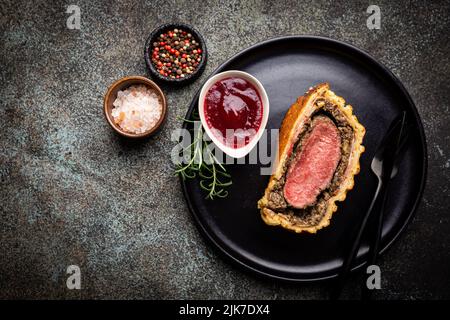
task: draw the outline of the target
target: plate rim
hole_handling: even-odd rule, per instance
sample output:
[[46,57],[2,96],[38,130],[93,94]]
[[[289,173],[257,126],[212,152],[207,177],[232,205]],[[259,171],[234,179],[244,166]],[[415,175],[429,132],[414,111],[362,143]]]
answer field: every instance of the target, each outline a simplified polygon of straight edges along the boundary
[[[341,46],[348,50],[353,51],[369,61],[389,77],[398,87],[406,98],[418,123],[420,140],[423,151],[423,165],[421,175],[421,181],[418,194],[408,215],[390,241],[380,250],[379,255],[384,254],[404,232],[411,221],[422,199],[427,179],[428,165],[428,151],[425,132],[422,121],[416,105],[411,96],[397,76],[389,69],[366,51],[346,42],[322,36],[308,35],[291,35],[270,38],[252,45],[230,57],[209,74],[195,94],[189,105],[186,115],[186,120],[190,117],[194,109],[195,101],[199,98],[199,94],[202,86],[209,78],[222,71],[230,63],[249,52],[264,46],[281,41],[319,41],[327,43],[333,46]],[[239,267],[243,268],[243,271],[251,272],[256,275],[269,279],[292,283],[308,283],[321,282],[336,278],[339,274],[334,274],[326,276],[312,277],[306,278],[282,276],[267,272],[256,268],[237,258],[227,251],[228,250],[218,243],[201,222],[188,195],[188,191],[185,181],[180,177],[183,195],[187,204],[189,210],[195,221],[197,228],[205,239],[226,258]],[[366,264],[365,258],[362,262],[352,268],[352,272],[356,271]],[[186,128],[186,123],[183,123],[182,128]]]

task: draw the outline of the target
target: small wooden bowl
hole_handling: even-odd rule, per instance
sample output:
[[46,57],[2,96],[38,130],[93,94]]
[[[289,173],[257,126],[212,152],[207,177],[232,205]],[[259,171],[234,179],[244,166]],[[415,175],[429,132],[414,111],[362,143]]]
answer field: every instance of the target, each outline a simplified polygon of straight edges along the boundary
[[[147,137],[155,133],[161,126],[165,119],[167,111],[167,107],[166,98],[163,92],[157,84],[150,80],[144,77],[140,76],[129,76],[120,79],[113,83],[108,89],[105,95],[104,100],[104,113],[107,121],[114,130],[121,135],[130,138],[142,138]],[[157,122],[154,127],[145,132],[137,134],[128,132],[122,129],[119,125],[115,123],[111,113],[113,108],[113,103],[117,97],[118,90],[124,90],[132,85],[137,85],[139,84],[143,84],[155,90],[159,96],[160,100],[162,104],[162,112],[161,116]]]

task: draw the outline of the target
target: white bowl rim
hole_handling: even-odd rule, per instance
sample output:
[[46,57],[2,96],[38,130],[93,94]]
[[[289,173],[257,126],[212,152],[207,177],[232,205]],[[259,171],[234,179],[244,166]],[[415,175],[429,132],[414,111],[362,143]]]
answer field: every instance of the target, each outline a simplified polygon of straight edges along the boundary
[[[199,116],[203,127],[205,131],[216,146],[226,154],[234,158],[241,158],[246,156],[255,147],[265,130],[267,123],[270,110],[270,106],[268,96],[263,86],[259,80],[252,75],[246,72],[238,70],[228,70],[217,74],[208,79],[204,84],[200,92],[198,103]],[[216,138],[207,124],[204,114],[204,99],[211,86],[219,80],[229,77],[233,77],[234,76],[243,78],[253,84],[258,91],[263,105],[263,117],[259,128],[256,134],[248,144],[239,148],[232,148],[227,146],[222,142]]]

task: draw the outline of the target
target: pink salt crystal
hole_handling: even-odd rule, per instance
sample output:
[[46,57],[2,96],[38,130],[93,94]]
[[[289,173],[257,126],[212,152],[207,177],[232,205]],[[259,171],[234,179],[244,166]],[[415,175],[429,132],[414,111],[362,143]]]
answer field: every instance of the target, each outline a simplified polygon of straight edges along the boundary
[[113,103],[112,115],[115,122],[125,131],[138,134],[146,132],[154,127],[162,115],[162,104],[156,91],[145,85],[133,85],[126,89],[118,92],[117,97]]

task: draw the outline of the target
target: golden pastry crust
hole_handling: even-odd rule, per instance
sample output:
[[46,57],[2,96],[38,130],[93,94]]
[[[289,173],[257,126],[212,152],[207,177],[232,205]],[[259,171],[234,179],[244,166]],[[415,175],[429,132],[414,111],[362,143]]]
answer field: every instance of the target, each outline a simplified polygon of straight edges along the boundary
[[[353,112],[352,106],[345,104],[345,100],[330,90],[328,83],[322,83],[311,89],[303,96],[299,97],[296,102],[292,105],[286,114],[281,126],[279,134],[279,144],[276,168],[271,177],[263,198],[258,201],[258,207],[260,211],[262,219],[269,225],[278,226],[294,231],[298,233],[303,232],[315,233],[320,229],[329,225],[332,214],[337,210],[336,201],[344,201],[346,197],[347,192],[353,188],[354,184],[354,176],[360,172],[359,158],[364,151],[362,143],[365,133],[365,129],[358,121]],[[327,202],[326,212],[320,222],[314,226],[308,225],[303,226],[291,223],[287,215],[275,212],[268,207],[269,200],[269,196],[275,185],[284,173],[283,167],[292,152],[295,141],[305,123],[317,110],[315,106],[315,101],[319,98],[324,98],[334,104],[339,110],[353,130],[353,138],[347,168],[344,175],[344,179],[340,184],[334,195]]]

